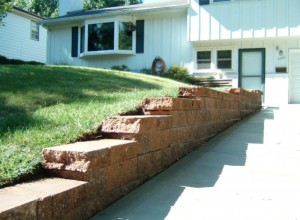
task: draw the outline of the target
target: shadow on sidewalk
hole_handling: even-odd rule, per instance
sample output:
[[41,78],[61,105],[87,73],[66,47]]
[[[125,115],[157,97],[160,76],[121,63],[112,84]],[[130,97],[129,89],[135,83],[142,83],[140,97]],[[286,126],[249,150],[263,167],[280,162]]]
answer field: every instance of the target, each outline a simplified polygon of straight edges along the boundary
[[175,164],[165,171],[149,181],[108,208],[91,219],[120,220],[158,220],[165,219],[172,208],[178,200],[186,188],[205,188],[214,187],[220,176],[225,166],[244,166],[246,162],[246,153],[248,144],[253,143],[263,143],[264,137],[264,124],[265,120],[272,120],[274,116],[272,108],[266,108],[245,119],[226,130],[210,141]]

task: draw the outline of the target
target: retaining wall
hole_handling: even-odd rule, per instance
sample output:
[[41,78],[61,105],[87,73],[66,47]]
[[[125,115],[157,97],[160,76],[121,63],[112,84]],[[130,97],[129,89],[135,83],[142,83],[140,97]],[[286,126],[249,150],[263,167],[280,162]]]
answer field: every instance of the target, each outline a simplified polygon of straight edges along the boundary
[[[0,219],[87,219],[137,187],[147,180],[163,170],[225,129],[255,111],[261,107],[261,91],[247,91],[240,89],[232,89],[226,93],[220,92],[202,87],[194,88],[180,88],[178,98],[166,97],[145,99],[142,104],[144,115],[132,116],[119,116],[106,119],[103,123],[102,134],[105,139],[96,141],[82,142],[67,145],[44,149],[43,154],[43,166],[50,175],[66,179],[61,181],[67,181],[65,184],[66,190],[55,191],[55,184],[44,185],[44,191],[39,187],[34,187],[50,180],[41,180],[31,183],[27,183],[0,190],[0,205],[4,198],[9,199],[11,190],[23,195],[25,189],[34,192],[34,197],[29,201],[18,202],[17,205],[0,206]],[[48,195],[47,190],[56,192]],[[75,184],[73,188],[69,185]],[[59,210],[64,207],[63,211]]]

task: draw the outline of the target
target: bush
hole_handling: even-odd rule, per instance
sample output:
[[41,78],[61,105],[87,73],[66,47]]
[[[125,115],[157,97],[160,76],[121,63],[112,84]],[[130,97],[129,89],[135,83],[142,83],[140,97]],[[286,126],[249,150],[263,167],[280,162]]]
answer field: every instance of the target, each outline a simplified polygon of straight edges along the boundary
[[170,78],[183,81],[187,81],[190,77],[188,71],[189,70],[185,67],[176,65],[172,65],[174,66],[171,66],[165,75]]
[[129,71],[129,70],[128,66],[123,64],[124,65],[119,65],[121,66],[117,65],[111,67],[112,70],[125,71]]
[[147,74],[152,74],[152,69],[150,68],[145,67],[139,71],[142,73]]
[[43,65],[45,64],[41,63],[34,61],[25,61],[17,59],[9,59],[5,57],[0,55],[0,64],[5,64],[20,65],[28,64],[33,65]]

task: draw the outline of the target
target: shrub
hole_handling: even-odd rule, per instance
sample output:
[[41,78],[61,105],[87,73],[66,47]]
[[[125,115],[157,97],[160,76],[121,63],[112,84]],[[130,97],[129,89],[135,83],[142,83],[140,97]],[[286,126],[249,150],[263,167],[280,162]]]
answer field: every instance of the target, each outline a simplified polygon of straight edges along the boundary
[[45,64],[41,63],[34,61],[25,61],[17,59],[9,59],[5,57],[0,55],[0,64],[5,64],[20,65],[26,64],[35,65],[43,65]]
[[187,80],[190,76],[189,77],[188,69],[185,67],[177,65],[174,65],[170,67],[166,74],[166,78],[167,77],[174,79],[183,81],[187,81]]
[[139,71],[142,73],[147,74],[152,74],[152,69],[150,68],[145,67]]
[[112,70],[125,71],[129,71],[129,70],[128,66],[123,64],[124,65],[116,65],[111,67]]

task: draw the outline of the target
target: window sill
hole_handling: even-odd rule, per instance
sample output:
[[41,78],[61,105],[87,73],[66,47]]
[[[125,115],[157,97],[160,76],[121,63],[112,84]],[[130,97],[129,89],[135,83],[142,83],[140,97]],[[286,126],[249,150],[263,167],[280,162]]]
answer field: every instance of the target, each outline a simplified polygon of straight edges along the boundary
[[215,74],[223,72],[224,73],[229,74],[233,74],[237,72],[231,69],[203,69],[201,70],[197,69],[193,71],[195,72],[193,73],[197,73],[210,74]]
[[107,55],[118,54],[122,55],[120,54],[127,55],[132,55],[136,54],[132,51],[124,50],[108,50],[106,51],[99,51],[85,52],[80,54],[80,57],[96,56]]

